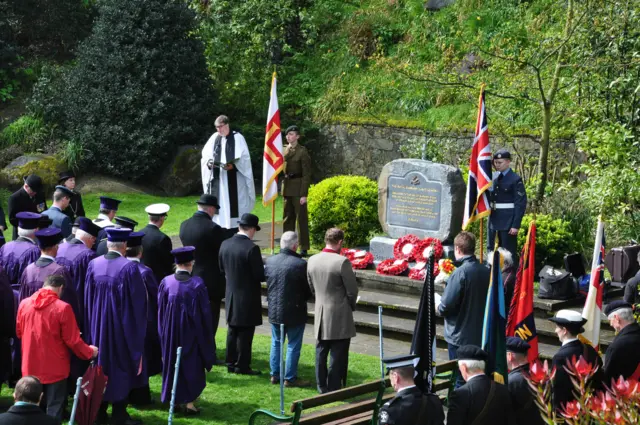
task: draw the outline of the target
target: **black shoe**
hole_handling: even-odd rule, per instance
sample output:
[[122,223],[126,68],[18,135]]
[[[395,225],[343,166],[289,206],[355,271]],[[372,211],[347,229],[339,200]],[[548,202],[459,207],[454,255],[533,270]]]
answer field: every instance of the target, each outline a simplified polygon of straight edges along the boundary
[[150,399],[139,402],[133,402],[130,404],[136,407],[136,408],[143,407],[150,407],[155,405],[156,403],[156,399],[152,398],[148,398]]
[[118,420],[114,420],[112,417],[111,424],[114,425],[141,425],[144,423],[140,420],[134,419],[130,417],[127,417],[129,418]]
[[250,369],[245,369],[235,368],[234,371],[234,373],[245,375],[247,375],[256,376],[261,374],[261,371]]
[[110,423],[108,414],[106,412],[100,411],[99,411],[96,419],[95,424],[100,425],[106,425]]

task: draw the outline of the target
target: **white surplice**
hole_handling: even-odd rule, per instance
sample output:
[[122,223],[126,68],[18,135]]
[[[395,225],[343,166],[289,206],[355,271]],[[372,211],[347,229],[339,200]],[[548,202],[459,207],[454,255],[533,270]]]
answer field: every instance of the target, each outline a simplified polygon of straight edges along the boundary
[[[239,158],[234,164],[237,170],[238,212],[238,217],[230,217],[230,204],[228,188],[228,172],[220,168],[220,174],[218,196],[218,202],[220,206],[220,211],[212,220],[224,228],[237,228],[240,217],[245,213],[249,213],[254,209],[256,195],[249,152],[245,138],[239,133],[233,132],[235,144],[235,158],[230,158],[226,158],[226,137],[221,138],[221,152],[220,163],[232,162],[234,159]],[[209,183],[213,178],[213,171],[207,167],[208,161],[216,159],[213,157],[215,141],[219,134],[217,131],[209,139],[202,150],[201,169],[203,192],[208,193]]]

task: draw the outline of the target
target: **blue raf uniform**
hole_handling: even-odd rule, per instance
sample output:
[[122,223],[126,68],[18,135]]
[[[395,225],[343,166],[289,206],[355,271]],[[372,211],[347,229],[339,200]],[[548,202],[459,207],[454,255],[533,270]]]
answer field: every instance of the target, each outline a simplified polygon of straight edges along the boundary
[[[509,235],[509,230],[513,228],[520,229],[522,219],[526,209],[527,199],[523,179],[510,168],[502,172],[495,172],[493,176],[493,183],[490,194],[491,209],[491,213],[489,221],[488,244],[488,251],[492,251],[494,247],[496,232],[498,234],[499,242],[499,246],[503,247],[511,252],[515,259],[517,256],[517,235]],[[494,160],[499,159],[506,159],[511,160],[511,154],[507,151],[501,148],[494,156]]]
[[[72,222],[69,216],[63,213],[61,209],[55,206],[51,206],[51,207],[42,213],[42,215],[46,215],[52,222],[52,227],[60,229],[63,239],[71,235],[72,229]],[[55,187],[56,192],[61,192],[70,199],[73,194],[71,190],[63,186],[59,185]]]

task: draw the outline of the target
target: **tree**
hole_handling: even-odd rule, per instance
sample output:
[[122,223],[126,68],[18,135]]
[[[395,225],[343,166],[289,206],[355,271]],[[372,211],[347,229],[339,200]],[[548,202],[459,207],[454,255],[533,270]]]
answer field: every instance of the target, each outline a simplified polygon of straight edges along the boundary
[[47,120],[57,122],[67,138],[83,145],[86,150],[85,164],[95,170],[135,179],[151,175],[164,165],[177,145],[202,142],[211,129],[213,100],[211,83],[207,70],[201,41],[193,36],[196,27],[195,14],[182,0],[112,0],[99,3],[99,14],[91,35],[78,48],[77,64],[64,72],[61,84],[50,80],[50,75],[45,74],[34,91],[36,112],[41,112]]

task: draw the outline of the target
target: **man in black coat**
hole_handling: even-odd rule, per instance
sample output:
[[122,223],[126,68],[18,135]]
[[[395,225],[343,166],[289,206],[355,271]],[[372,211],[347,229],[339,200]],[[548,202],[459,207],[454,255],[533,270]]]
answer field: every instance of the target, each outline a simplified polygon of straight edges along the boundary
[[13,236],[12,240],[16,240],[18,236],[17,232],[18,222],[16,214],[20,212],[26,212],[41,213],[48,209],[46,203],[42,180],[38,175],[30,175],[25,178],[23,187],[10,196],[8,202],[8,208],[9,220],[13,227]]
[[39,407],[43,393],[43,386],[37,378],[32,376],[27,376],[20,379],[15,386],[14,395],[15,404],[5,413],[0,415],[0,425],[58,425],[61,423],[56,418],[49,416]]
[[529,365],[527,354],[530,347],[529,343],[517,337],[507,337],[506,343],[507,355],[507,363],[510,371],[508,377],[508,387],[511,398],[515,419],[514,425],[543,425],[544,422],[535,401],[529,385],[525,377],[529,372]]
[[381,407],[378,416],[378,425],[444,425],[444,413],[441,401],[436,394],[425,394],[415,385],[414,378],[415,372],[414,363],[420,359],[414,355],[402,355],[383,359],[388,371],[391,385],[396,392],[396,396]]
[[458,364],[461,375],[466,382],[466,384],[454,390],[449,399],[447,425],[511,425],[515,423],[510,396],[507,387],[490,379],[484,372],[488,354],[477,346],[465,345],[458,348]]
[[593,391],[601,389],[601,385],[603,380],[603,365],[602,360],[597,352],[591,345],[582,343],[577,336],[584,331],[583,325],[587,322],[578,311],[566,310],[559,310],[554,317],[549,319],[556,324],[555,331],[562,345],[558,352],[552,357],[552,365],[556,370],[556,374],[553,383],[553,407],[557,410],[562,409],[566,402],[575,400],[574,392],[575,388],[571,381],[571,376],[564,368],[575,357],[576,361],[581,355],[589,363],[594,366],[598,365],[598,370],[589,382]]
[[[127,217],[122,216],[118,216],[114,218],[115,223],[116,227],[128,229],[135,231],[135,227],[138,225],[138,222],[134,220]],[[97,247],[95,250],[97,256],[105,255],[108,251],[107,244],[106,230],[101,229],[105,236],[102,240],[97,240],[96,243]]]
[[158,283],[167,276],[173,274],[173,256],[171,255],[172,245],[171,238],[160,230],[166,219],[170,206],[161,203],[149,205],[145,210],[149,216],[149,224],[139,231],[145,234],[142,244],[143,250],[142,263],[152,270]]
[[259,247],[252,242],[256,232],[260,230],[258,217],[248,213],[242,216],[239,222],[239,232],[223,242],[220,249],[219,258],[220,271],[225,275],[226,281],[225,303],[226,317],[228,325],[226,362],[230,373],[237,373],[251,375],[257,375],[262,372],[251,369],[251,351],[255,327],[262,324],[261,283],[264,279],[264,267]]
[[225,364],[215,358],[216,350],[215,337],[219,323],[221,302],[225,295],[225,280],[220,271],[218,260],[220,247],[224,239],[223,230],[219,225],[212,221],[213,216],[219,211],[218,200],[214,195],[203,194],[197,202],[199,210],[190,218],[181,223],[179,236],[183,246],[195,246],[195,263],[192,274],[201,278],[204,282],[207,289],[211,306],[214,344],[214,365]]
[[612,379],[618,380],[621,375],[625,380],[632,378],[636,380],[640,379],[640,326],[636,321],[633,314],[632,305],[620,300],[610,303],[605,307],[604,312],[607,316],[610,324],[616,331],[617,335],[607,349],[604,364],[604,385],[611,386]]
[[307,319],[307,302],[311,297],[311,292],[307,277],[307,262],[296,253],[298,246],[298,235],[291,230],[283,233],[280,239],[280,253],[271,257],[266,260],[265,273],[267,281],[268,313],[272,331],[272,341],[270,354],[271,382],[277,384],[280,378],[280,345],[281,341],[280,325],[285,324],[285,331],[288,342],[286,360],[286,368],[284,372],[284,386],[304,386],[309,384],[297,378],[298,361],[300,356],[305,326]]
[[[624,301],[632,305],[636,304],[640,304],[640,294],[639,290],[640,280],[640,269],[633,278],[628,280],[625,285],[624,294]],[[637,255],[636,261],[640,264],[640,250]]]

